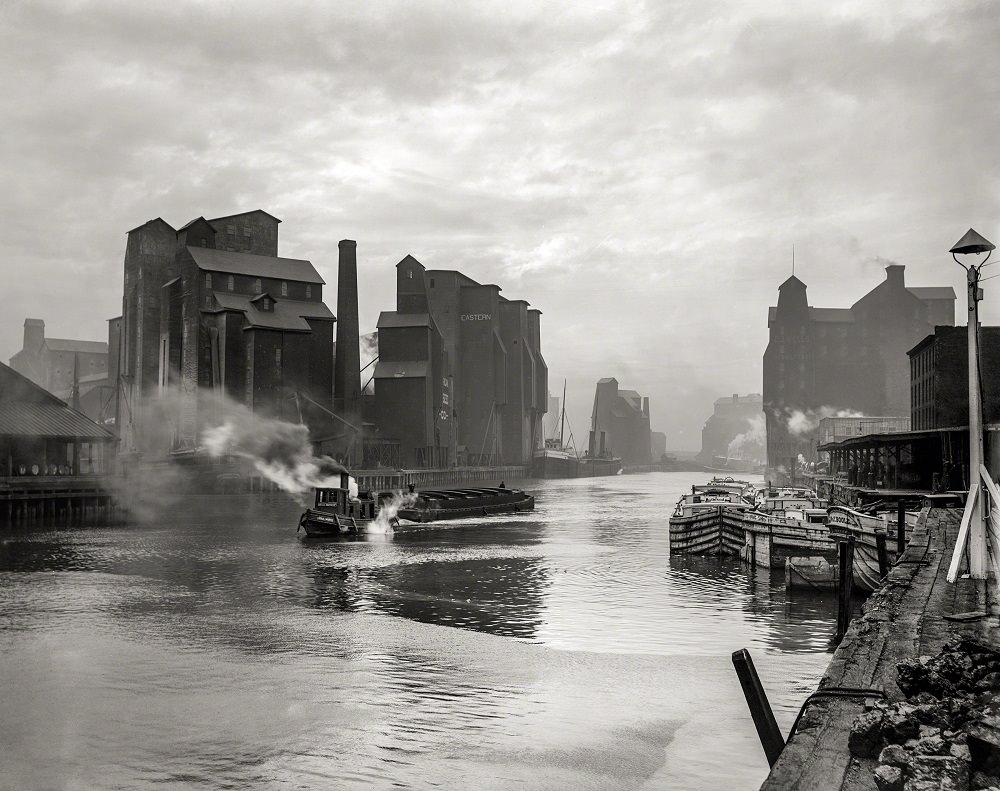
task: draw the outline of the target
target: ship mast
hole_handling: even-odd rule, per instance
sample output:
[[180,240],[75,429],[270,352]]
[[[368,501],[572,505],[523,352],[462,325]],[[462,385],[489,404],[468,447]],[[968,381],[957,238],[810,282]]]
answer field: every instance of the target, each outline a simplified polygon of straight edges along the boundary
[[565,412],[566,384],[566,379],[564,379],[564,387],[561,406],[560,438],[560,442],[559,449],[562,450],[564,446],[564,440],[563,436],[564,434]]

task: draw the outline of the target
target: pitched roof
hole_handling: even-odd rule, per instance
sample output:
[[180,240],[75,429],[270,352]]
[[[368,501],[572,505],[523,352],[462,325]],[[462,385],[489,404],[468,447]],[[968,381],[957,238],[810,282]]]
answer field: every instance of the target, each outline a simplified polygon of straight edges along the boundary
[[795,286],[803,289],[807,288],[805,284],[799,279],[796,276],[792,275],[779,286],[779,291],[787,286]]
[[250,210],[250,211],[237,213],[214,218],[207,221],[210,223],[222,220],[230,219],[236,217],[244,216],[256,213],[264,214],[280,223],[281,220],[268,212],[260,209]]
[[194,225],[200,221],[205,223],[212,227],[213,231],[216,230],[209,221],[205,220],[204,216],[198,216],[190,221],[180,228],[178,229],[178,233],[185,230],[190,227]]
[[84,341],[68,339],[62,339],[46,338],[44,341],[45,346],[51,351],[60,352],[74,352],[98,354],[108,354],[108,346],[107,342],[94,341]]
[[261,295],[254,298],[229,292],[214,291],[213,294],[221,309],[242,312],[251,327],[266,329],[306,332],[312,330],[305,318],[329,320],[335,321],[335,317],[323,302],[284,299],[274,300],[273,310],[267,311],[257,308],[252,302]]
[[71,437],[102,440],[114,440],[114,435],[85,416],[69,407],[60,399],[10,367],[0,362],[0,435],[13,436]]
[[956,299],[956,293],[952,287],[908,287],[907,290],[912,294],[922,300],[952,299]]
[[186,249],[200,269],[208,271],[247,275],[300,282],[322,284],[326,283],[308,260],[274,257],[241,252],[219,250],[200,246],[187,246]]
[[14,402],[4,404],[0,412],[0,436],[27,436],[94,439],[110,441],[116,439],[111,432],[64,404]]
[[431,327],[429,314],[425,313],[401,313],[394,311],[383,311],[380,314],[377,324],[377,329],[396,328],[419,327]]
[[172,231],[176,230],[162,219],[163,218],[158,217],[147,221],[126,232],[126,233],[130,233],[151,224],[157,223],[161,223]]

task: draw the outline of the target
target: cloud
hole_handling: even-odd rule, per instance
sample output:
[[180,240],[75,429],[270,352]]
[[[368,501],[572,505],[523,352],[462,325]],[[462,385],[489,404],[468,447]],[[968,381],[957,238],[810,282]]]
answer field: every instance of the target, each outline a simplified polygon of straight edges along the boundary
[[[20,278],[0,322],[0,358],[18,350],[24,316],[42,317],[53,335],[102,338],[104,319],[119,313],[124,232],[156,215],[172,223],[261,207],[282,218],[281,253],[311,259],[328,282],[327,302],[334,305],[338,239],[358,239],[363,330],[393,304],[394,264],[409,252],[431,268],[457,268],[543,310],[543,351],[555,379],[571,375],[569,406],[575,424],[587,424],[596,379],[612,374],[652,398],[654,425],[693,448],[717,394],[759,391],[767,308],[790,269],[791,245],[815,306],[848,306],[882,279],[880,256],[905,264],[911,285],[961,284],[945,251],[971,225],[995,239],[1000,196],[997,181],[997,18],[987,2],[945,4],[605,3],[574,5],[503,3],[228,4],[17,3],[0,20],[5,133],[0,140],[0,162],[11,186],[0,199],[5,223],[4,270]],[[1000,301],[987,292],[983,321],[1000,322]]]

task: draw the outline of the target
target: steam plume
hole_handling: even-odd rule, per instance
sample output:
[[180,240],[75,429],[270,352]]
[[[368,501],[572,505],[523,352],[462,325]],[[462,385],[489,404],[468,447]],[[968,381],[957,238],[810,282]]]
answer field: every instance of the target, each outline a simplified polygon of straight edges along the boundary
[[307,426],[258,416],[238,404],[229,404],[229,411],[222,424],[203,431],[202,442],[211,456],[235,455],[249,460],[260,473],[289,493],[300,495],[314,487],[338,486],[340,474],[348,470],[329,456],[313,456]]
[[763,457],[766,435],[765,420],[763,414],[748,419],[749,428],[744,432],[736,436],[729,444],[727,450],[727,457],[731,459],[758,459]]
[[844,409],[828,406],[823,406],[816,410],[786,409],[786,422],[790,433],[799,437],[813,432],[818,426],[821,419],[829,417],[864,417],[863,413],[853,410]]

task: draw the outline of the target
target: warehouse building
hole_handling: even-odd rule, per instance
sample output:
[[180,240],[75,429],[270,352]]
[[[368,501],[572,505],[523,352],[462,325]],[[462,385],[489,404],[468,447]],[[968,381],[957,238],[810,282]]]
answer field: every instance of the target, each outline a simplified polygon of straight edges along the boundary
[[530,308],[525,300],[506,300],[497,284],[481,284],[454,270],[428,270],[409,254],[397,266],[397,310],[382,312],[378,323],[379,357],[375,374],[376,421],[380,436],[399,439],[402,466],[439,467],[454,465],[528,464],[543,440],[542,418],[547,408],[547,367],[540,351],[540,311]]

